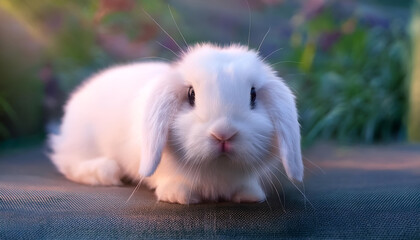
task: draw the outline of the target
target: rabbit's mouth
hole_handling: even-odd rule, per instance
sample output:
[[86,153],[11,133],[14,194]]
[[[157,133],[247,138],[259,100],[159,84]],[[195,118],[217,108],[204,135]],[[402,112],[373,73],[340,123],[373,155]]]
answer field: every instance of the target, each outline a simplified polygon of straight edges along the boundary
[[216,142],[216,147],[221,155],[227,155],[231,153],[234,149],[233,148],[233,144],[229,141],[221,141],[217,143]]

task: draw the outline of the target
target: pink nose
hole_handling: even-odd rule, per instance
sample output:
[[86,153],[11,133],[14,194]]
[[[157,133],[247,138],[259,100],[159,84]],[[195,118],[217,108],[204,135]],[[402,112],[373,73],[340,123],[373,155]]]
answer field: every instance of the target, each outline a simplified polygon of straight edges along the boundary
[[218,133],[214,132],[210,133],[212,137],[216,140],[221,142],[224,141],[229,141],[233,139],[233,138],[237,133],[237,131],[229,133]]
[[213,132],[209,134],[220,144],[220,148],[221,152],[229,152],[231,149],[231,142],[236,134],[237,134],[237,131],[229,133],[217,133]]

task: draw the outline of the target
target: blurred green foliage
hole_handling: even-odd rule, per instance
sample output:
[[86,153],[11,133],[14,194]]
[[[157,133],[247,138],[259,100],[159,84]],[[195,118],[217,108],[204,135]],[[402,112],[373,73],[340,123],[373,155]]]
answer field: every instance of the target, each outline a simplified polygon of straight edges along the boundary
[[[305,73],[296,76],[296,90],[298,97],[302,129],[305,143],[309,143],[319,138],[334,139],[345,142],[365,142],[399,140],[404,138],[407,106],[407,75],[410,57],[406,31],[403,23],[391,22],[389,27],[370,27],[358,22],[357,18],[352,16],[340,22],[333,18],[331,13],[333,6],[331,6],[303,25],[296,34],[305,35],[307,40],[294,46],[290,59],[299,62],[298,71]],[[323,43],[328,46],[322,48]]]
[[[117,62],[131,61],[137,58],[136,55],[124,57],[125,53],[152,48],[147,43],[157,37],[154,22],[151,30],[151,20],[143,14],[139,14],[144,7],[150,14],[156,14],[167,7],[163,0],[151,1],[86,1],[82,0],[66,1],[44,0],[40,1],[24,0],[1,0],[0,6],[0,145],[9,147],[15,143],[24,143],[29,139],[38,139],[45,134],[46,115],[45,102],[46,89],[44,79],[39,75],[47,65],[52,67],[54,78],[58,79],[61,90],[66,96],[85,79],[92,74]],[[132,48],[120,53],[111,51],[132,43]],[[152,50],[137,55],[154,55]],[[162,19],[169,20],[171,16],[163,16]],[[143,37],[151,32],[152,35]]]
[[[39,56],[40,47],[37,43],[29,46],[26,43],[31,36],[27,33],[32,30],[27,26],[23,26],[18,20],[10,20],[12,15],[5,12],[0,8],[0,141],[18,136],[27,136],[43,132],[41,122],[42,114],[41,110],[42,90],[41,82],[37,79],[36,72],[37,67],[35,66]],[[7,33],[13,29],[13,34],[2,34]]]

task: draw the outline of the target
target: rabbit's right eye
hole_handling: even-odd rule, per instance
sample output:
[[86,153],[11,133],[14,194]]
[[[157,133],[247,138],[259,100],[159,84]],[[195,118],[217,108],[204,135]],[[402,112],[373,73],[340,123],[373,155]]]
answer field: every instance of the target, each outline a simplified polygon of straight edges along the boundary
[[188,99],[191,106],[194,106],[195,104],[195,92],[193,88],[194,87],[189,87],[188,92]]
[[251,109],[254,109],[256,104],[255,102],[256,100],[256,92],[254,87],[252,87],[250,93],[250,103]]

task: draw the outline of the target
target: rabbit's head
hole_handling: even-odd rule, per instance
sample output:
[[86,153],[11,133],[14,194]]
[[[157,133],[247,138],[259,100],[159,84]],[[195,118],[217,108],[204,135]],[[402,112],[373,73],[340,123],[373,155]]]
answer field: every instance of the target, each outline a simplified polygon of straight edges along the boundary
[[245,171],[257,171],[261,169],[275,167],[276,163],[282,162],[289,178],[301,181],[303,177],[303,166],[301,157],[299,124],[294,96],[290,90],[268,65],[260,58],[256,52],[237,45],[222,47],[206,44],[190,48],[180,61],[172,65],[174,71],[148,87],[146,93],[147,99],[141,122],[142,134],[140,175],[150,176],[156,168],[161,158],[163,150],[166,146],[182,166],[194,165],[204,167],[210,164],[223,166],[229,164]]

